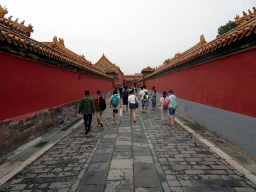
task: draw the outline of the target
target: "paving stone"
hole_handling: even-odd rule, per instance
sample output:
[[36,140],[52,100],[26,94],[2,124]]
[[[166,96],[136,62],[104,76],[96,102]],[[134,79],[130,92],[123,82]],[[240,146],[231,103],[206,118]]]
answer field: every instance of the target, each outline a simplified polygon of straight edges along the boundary
[[235,192],[256,192],[256,190],[250,187],[236,187],[232,188],[237,191]]
[[153,174],[147,173],[148,174],[142,173],[134,173],[134,182],[135,188],[140,188],[138,187],[145,188],[149,188],[147,187],[154,188],[161,188],[162,186],[159,178],[157,174]]
[[136,147],[143,147],[148,148],[149,145],[146,143],[133,143],[133,146]]
[[163,192],[162,188],[137,188],[136,187],[135,192]]
[[57,189],[62,188],[72,187],[70,186],[74,183],[68,182],[60,182],[56,183],[52,183],[49,187],[50,188],[59,188]]
[[131,169],[122,169],[118,170],[110,170],[108,174],[107,180],[125,180],[123,179],[128,180],[133,180],[133,170]]
[[77,188],[77,192],[104,192],[104,185],[82,185],[84,186],[80,186]]
[[96,150],[95,154],[100,154],[113,153],[113,148],[103,148]]
[[134,163],[134,173],[146,173],[144,174],[150,173],[152,174],[153,173],[157,174],[157,172],[155,164],[151,163],[153,164],[146,163],[148,164],[142,164],[144,163],[138,164],[140,163]]
[[170,187],[171,191],[174,192],[183,192],[183,189],[180,187]]
[[112,154],[101,154],[99,155],[94,155],[91,160],[91,162],[106,162],[107,160],[107,162],[111,161]]
[[194,174],[198,175],[201,174],[205,174],[205,171],[203,170],[185,170],[185,173],[188,174]]
[[113,155],[112,159],[131,159],[132,157],[132,152],[114,152]]
[[109,169],[109,162],[100,162],[98,163],[93,163],[89,164],[89,166],[87,170],[87,172],[107,172]]
[[105,184],[107,178],[108,172],[85,172],[85,173],[82,178],[79,185],[85,185],[92,184],[101,185],[105,185]]
[[120,192],[125,191],[129,192],[130,191],[132,192],[134,187],[133,185],[133,181],[131,180],[125,180],[121,181],[107,181],[106,183],[106,187],[105,192],[114,192],[112,191]]
[[235,190],[230,187],[213,186],[196,186],[194,187],[182,187],[183,191],[186,192],[206,192],[211,191],[226,192],[235,192]]
[[153,161],[152,156],[134,156],[134,162],[137,163],[153,163]]
[[176,180],[169,180],[167,181],[169,186],[172,187],[177,187],[181,186],[180,182]]
[[116,144],[114,145],[132,145],[131,141],[116,141]]
[[132,159],[121,159],[123,160],[118,159],[114,159],[111,161],[111,165],[110,169],[133,169],[133,164]]

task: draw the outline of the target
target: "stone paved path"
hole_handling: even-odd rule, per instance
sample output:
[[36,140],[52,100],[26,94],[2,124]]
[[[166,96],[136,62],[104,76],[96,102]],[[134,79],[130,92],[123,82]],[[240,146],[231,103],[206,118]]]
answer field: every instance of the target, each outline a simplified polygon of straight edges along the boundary
[[96,127],[96,119],[93,119],[93,126],[91,131],[88,136],[84,136],[84,128],[82,124],[70,134],[59,142],[31,164],[0,187],[0,191],[82,191],[94,191],[98,192],[105,191],[109,192],[116,191],[120,191],[124,192],[129,191],[144,192],[149,191],[153,192],[170,191],[190,192],[197,191],[236,191],[240,192],[245,191],[255,191],[256,186],[247,179],[179,125],[177,123],[175,127],[165,126],[161,126],[161,117],[159,108],[152,112],[150,111],[146,114],[142,114],[140,110],[137,110],[137,123],[130,121],[130,116],[126,113],[115,122],[112,121],[112,111],[108,108],[105,113],[104,120],[104,129]]

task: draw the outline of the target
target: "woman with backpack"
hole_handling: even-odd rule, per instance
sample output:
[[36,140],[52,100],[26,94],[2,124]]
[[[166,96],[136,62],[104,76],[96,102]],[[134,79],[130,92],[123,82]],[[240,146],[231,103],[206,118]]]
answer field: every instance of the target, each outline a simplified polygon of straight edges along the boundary
[[170,99],[167,95],[167,92],[165,91],[164,90],[163,95],[160,99],[161,109],[162,121],[163,121],[162,125],[166,125],[168,124],[167,120],[169,119],[167,118],[168,112]]
[[120,96],[117,95],[117,90],[115,90],[114,89],[113,94],[111,97],[110,104],[110,109],[112,105],[113,109],[113,121],[116,121],[117,120],[118,112],[118,105],[119,103],[121,109],[121,105]]
[[129,105],[130,111],[130,120],[132,120],[132,115],[134,119],[134,122],[136,122],[136,117],[135,110],[137,107],[136,103],[137,99],[135,95],[134,94],[134,90],[133,90],[129,92],[131,93],[130,94],[128,98]]

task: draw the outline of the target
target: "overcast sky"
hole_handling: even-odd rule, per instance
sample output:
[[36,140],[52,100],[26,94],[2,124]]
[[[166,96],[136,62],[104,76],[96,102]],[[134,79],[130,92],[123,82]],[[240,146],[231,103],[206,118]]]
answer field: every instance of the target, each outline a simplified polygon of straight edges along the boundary
[[46,0],[42,1],[28,0],[24,1],[20,0],[0,0],[1,7],[7,6],[9,12],[5,17],[13,16],[13,20],[19,17],[19,22],[25,20],[25,25],[32,24],[34,28],[31,38],[41,42],[51,42],[54,36],[60,38],[64,38],[64,43],[67,48],[80,55],[84,54],[85,58],[94,64],[99,60],[103,53],[113,63],[120,67],[124,74],[128,75],[141,72],[142,69],[148,66],[153,67],[159,66],[167,59],[173,57],[176,53],[185,51],[189,48],[198,43],[200,39],[200,35],[204,34],[206,42],[208,42],[216,38],[218,27],[225,24],[230,20],[233,21],[236,14],[242,16],[242,11],[246,11],[256,6],[256,0],[125,0],[86,0],[60,1]]

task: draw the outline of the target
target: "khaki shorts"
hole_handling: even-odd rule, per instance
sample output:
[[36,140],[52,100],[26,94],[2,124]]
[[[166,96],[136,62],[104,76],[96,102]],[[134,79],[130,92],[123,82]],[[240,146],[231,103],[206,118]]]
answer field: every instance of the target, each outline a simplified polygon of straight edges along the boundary
[[99,118],[103,117],[103,111],[99,111],[101,110],[97,111],[96,110],[96,114],[97,118]]

